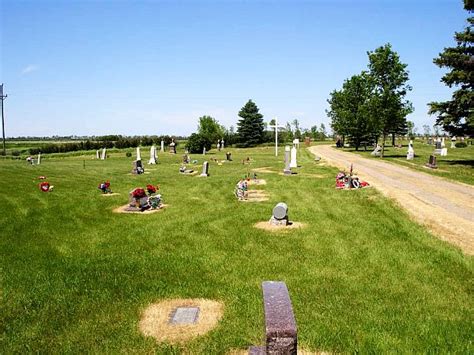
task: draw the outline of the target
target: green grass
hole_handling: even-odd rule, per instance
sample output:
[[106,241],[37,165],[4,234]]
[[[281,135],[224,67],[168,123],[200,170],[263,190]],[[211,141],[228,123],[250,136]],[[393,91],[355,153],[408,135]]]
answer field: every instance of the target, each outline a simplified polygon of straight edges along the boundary
[[[282,171],[281,156],[275,159],[272,147],[233,151],[234,162],[221,166],[211,163],[209,179],[177,174],[181,155],[159,154],[160,162],[149,175],[130,176],[131,160],[121,151],[105,161],[93,161],[90,156],[46,159],[41,166],[31,166],[22,161],[0,161],[0,203],[2,207],[0,217],[1,300],[0,321],[2,335],[0,353],[42,352],[55,353],[193,353],[214,354],[262,343],[264,329],[261,282],[265,280],[284,280],[289,288],[298,326],[299,344],[306,349],[340,352],[473,352],[473,262],[457,249],[437,239],[411,220],[394,204],[374,190],[340,191],[334,189],[335,169],[318,165],[306,151],[301,149],[299,175],[287,177],[276,174],[259,174],[268,181],[264,187],[271,199],[262,203],[238,203],[233,195],[234,184],[249,168],[238,161],[250,155],[254,161],[251,167],[270,167],[276,171]],[[159,344],[139,333],[137,324],[142,310],[149,304],[167,298],[208,298],[222,301],[225,305],[224,316],[218,327],[205,336],[181,345]],[[156,214],[144,215],[113,214],[112,209],[126,203],[128,190],[149,183],[159,184],[168,208]],[[274,204],[284,200],[289,206],[290,219],[308,224],[306,228],[285,234],[273,234],[253,228],[254,223],[269,219]],[[104,199],[96,187],[103,179],[110,179],[113,191],[121,195]],[[41,193],[37,186],[39,175],[46,175],[55,188],[52,193]]]
[[[434,146],[418,141],[414,141],[414,146],[415,156],[414,160],[407,161],[406,156],[409,144],[405,141],[403,147],[399,149],[389,146],[385,147],[384,161],[394,163],[412,168],[423,172],[468,184],[474,185],[474,145],[469,145],[465,148],[450,148],[451,142],[447,140],[445,145],[448,149],[448,155],[444,157],[437,155],[437,161],[438,169],[429,169],[424,166],[429,160],[429,156],[433,154]],[[361,150],[357,151],[353,148],[344,148],[345,151],[356,153],[368,158],[375,159],[380,159],[380,157],[374,157],[370,155],[372,149],[367,148],[366,152],[362,146]]]

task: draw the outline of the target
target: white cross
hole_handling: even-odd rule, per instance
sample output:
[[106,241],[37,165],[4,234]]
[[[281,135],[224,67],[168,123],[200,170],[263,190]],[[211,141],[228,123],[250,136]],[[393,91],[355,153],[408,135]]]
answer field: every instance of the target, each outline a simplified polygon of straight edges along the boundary
[[267,126],[270,128],[274,128],[275,132],[275,156],[278,156],[278,128],[283,128],[286,126],[282,126],[278,125],[278,120],[276,116],[275,118],[275,125],[271,125]]

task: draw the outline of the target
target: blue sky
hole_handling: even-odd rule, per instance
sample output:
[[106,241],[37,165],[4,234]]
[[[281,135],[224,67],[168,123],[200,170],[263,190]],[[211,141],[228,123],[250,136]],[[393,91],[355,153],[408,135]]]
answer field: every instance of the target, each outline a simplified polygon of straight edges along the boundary
[[454,45],[453,35],[464,28],[468,14],[463,8],[462,0],[404,0],[224,1],[113,1],[44,1],[0,0],[0,20],[1,48],[0,82],[4,83],[8,97],[5,101],[6,136],[83,135],[118,134],[189,134],[195,131],[199,116],[210,115],[227,127],[237,124],[239,110],[250,98],[255,101],[267,122],[276,115],[281,123],[298,118],[303,128],[330,123],[325,112],[330,91],[341,87],[345,79],[367,68],[367,52],[389,42],[408,66],[412,90],[408,97],[414,104],[415,112],[409,116],[421,132],[424,124],[433,125],[434,118],[427,115],[427,102],[450,98],[451,90],[439,82],[444,71],[431,62],[444,47]]

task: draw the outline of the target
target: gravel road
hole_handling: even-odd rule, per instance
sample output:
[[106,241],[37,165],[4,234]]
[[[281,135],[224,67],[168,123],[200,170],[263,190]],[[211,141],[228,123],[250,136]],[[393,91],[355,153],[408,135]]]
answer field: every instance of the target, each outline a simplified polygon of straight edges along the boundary
[[307,148],[314,154],[320,157],[329,164],[348,171],[352,163],[356,174],[362,179],[368,182],[388,197],[396,200],[415,220],[424,225],[436,236],[457,246],[467,255],[474,255],[474,187],[469,185],[451,181],[395,164],[385,162],[381,159],[368,159],[355,154],[341,151],[328,145],[321,145]]

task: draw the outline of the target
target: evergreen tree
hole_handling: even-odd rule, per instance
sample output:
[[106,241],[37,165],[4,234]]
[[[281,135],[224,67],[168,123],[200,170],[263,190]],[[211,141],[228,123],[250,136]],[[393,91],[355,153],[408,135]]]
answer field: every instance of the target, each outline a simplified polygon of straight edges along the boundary
[[243,119],[238,121],[238,133],[240,142],[245,146],[248,147],[254,146],[263,142],[264,140],[264,128],[263,115],[259,113],[259,110],[255,103],[250,99],[241,110],[238,115]]
[[[437,114],[436,124],[452,135],[474,135],[474,111],[473,107],[474,97],[473,89],[474,85],[474,62],[473,58],[474,54],[474,34],[473,29],[474,21],[474,17],[467,17],[468,24],[463,32],[456,32],[454,37],[457,43],[456,47],[445,48],[434,61],[437,66],[451,69],[447,74],[442,77],[441,81],[451,88],[454,86],[458,89],[453,93],[451,101],[429,103],[429,114]],[[470,14],[474,9],[474,1],[465,0],[464,7]]]

